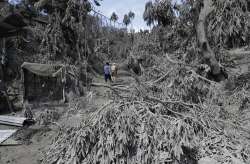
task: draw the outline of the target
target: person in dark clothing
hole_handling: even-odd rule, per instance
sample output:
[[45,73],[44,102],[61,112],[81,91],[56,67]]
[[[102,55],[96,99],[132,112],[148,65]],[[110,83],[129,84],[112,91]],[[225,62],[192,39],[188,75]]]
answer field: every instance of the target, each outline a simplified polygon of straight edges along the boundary
[[104,75],[105,81],[106,83],[109,79],[110,82],[112,82],[111,75],[111,68],[108,62],[104,65]]

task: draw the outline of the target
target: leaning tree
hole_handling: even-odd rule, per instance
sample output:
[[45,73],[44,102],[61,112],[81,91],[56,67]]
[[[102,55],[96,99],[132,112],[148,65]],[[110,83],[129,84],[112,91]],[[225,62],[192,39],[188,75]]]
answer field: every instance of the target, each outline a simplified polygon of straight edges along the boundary
[[[171,0],[156,0],[153,4],[147,3],[146,9],[144,13],[144,19],[149,23],[157,20],[158,24],[165,27],[171,25],[174,20],[180,24],[187,24],[193,33],[189,33],[196,37],[197,42],[196,46],[199,48],[201,56],[203,62],[210,66],[211,72],[213,79],[217,81],[222,81],[227,77],[223,71],[214,51],[214,48],[221,48],[225,47],[230,48],[239,46],[243,45],[247,42],[246,38],[248,31],[248,21],[249,15],[247,11],[247,0],[239,0],[231,1],[223,0],[219,1],[213,0],[183,0],[181,4],[177,5],[174,5]],[[154,11],[153,14],[149,11]],[[176,14],[178,16],[175,18]]]
[[[201,53],[203,58],[206,63],[210,66],[212,74],[218,82],[225,79],[225,75],[223,72],[212,48],[211,45],[215,48],[219,46],[220,48],[230,44],[230,43],[235,46],[240,46],[247,40],[243,41],[245,36],[248,31],[247,28],[247,16],[248,18],[247,9],[247,0],[242,0],[228,1],[224,0],[220,1],[210,0],[202,0],[198,1],[192,1],[192,7],[195,12],[193,13],[198,13],[199,16],[196,21],[196,34],[199,48],[201,49]],[[229,48],[233,48],[231,45]]]
[[45,27],[43,38],[41,43],[40,52],[44,57],[46,62],[47,60],[57,61],[57,60],[72,64],[81,63],[86,60],[86,59],[93,50],[94,49],[92,41],[86,36],[90,34],[87,30],[89,13],[92,9],[92,5],[100,5],[99,0],[95,0],[91,1],[87,0],[52,0],[54,1],[46,0],[25,0],[24,3],[33,8],[39,13],[41,11],[47,15],[48,21],[46,28]]

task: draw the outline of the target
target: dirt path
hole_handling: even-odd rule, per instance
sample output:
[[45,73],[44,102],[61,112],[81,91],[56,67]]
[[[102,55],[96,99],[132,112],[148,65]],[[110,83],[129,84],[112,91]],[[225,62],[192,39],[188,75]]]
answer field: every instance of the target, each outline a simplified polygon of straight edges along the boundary
[[[31,128],[19,130],[18,134],[22,138],[24,143],[22,145],[16,146],[8,146],[0,147],[0,158],[1,164],[37,164],[41,163],[42,159],[42,151],[49,145],[56,134],[57,130],[49,129],[44,129],[33,127],[29,127]],[[25,140],[27,140],[26,144]]]
[[[0,146],[0,164],[41,164],[43,156],[43,152],[49,147],[54,137],[55,137],[59,130],[58,126],[50,125],[46,127],[42,126],[35,125],[30,127],[20,129],[14,137],[14,138],[18,140],[23,144],[16,146]],[[101,87],[92,87],[87,97],[82,98],[82,104],[80,104],[80,110],[76,111],[72,109],[69,109],[69,104],[62,107],[47,107],[42,107],[38,109],[34,109],[34,113],[37,115],[45,110],[45,108],[51,110],[60,111],[60,118],[57,122],[57,124],[65,128],[70,127],[75,127],[80,125],[81,120],[88,116],[88,114],[100,108],[104,104],[111,99],[111,91],[109,88]],[[127,71],[119,70],[118,73],[118,77],[116,81],[108,84],[113,86],[126,85],[130,85],[134,80]],[[94,83],[101,83],[105,84],[104,78],[100,76],[94,79]],[[12,129],[15,127],[1,126],[0,125],[0,129]]]

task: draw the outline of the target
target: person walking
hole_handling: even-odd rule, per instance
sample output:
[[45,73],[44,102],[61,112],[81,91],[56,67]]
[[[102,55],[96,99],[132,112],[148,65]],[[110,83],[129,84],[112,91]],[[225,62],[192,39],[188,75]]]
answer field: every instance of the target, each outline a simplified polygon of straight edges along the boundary
[[106,83],[109,79],[110,82],[112,82],[111,75],[111,68],[109,63],[107,62],[104,66],[104,75],[105,81]]
[[111,66],[111,77],[112,81],[116,81],[118,73],[118,67],[116,63],[113,63]]

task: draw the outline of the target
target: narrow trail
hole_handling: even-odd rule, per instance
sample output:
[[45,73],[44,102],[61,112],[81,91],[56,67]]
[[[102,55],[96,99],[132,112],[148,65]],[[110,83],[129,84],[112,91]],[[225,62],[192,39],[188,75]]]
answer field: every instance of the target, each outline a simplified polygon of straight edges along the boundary
[[[89,115],[94,112],[100,108],[109,101],[113,100],[113,96],[111,88],[104,87],[98,86],[100,87],[91,87],[87,94],[87,96],[79,98],[75,104],[66,104],[62,107],[52,107],[54,108],[46,107],[41,107],[41,109],[33,109],[34,113],[37,114],[40,112],[44,111],[45,108],[52,110],[61,111],[61,115],[59,119],[56,123],[45,127],[39,125],[35,125],[30,127],[21,129],[19,132],[17,139],[21,139],[22,144],[17,146],[5,146],[0,148],[0,164],[38,164],[42,162],[43,157],[43,153],[47,150],[59,131],[59,126],[64,129],[78,127],[81,125],[82,120],[86,119]],[[135,81],[133,77],[131,77],[130,73],[126,70],[120,69],[122,70],[118,70],[118,75],[116,81],[106,83],[103,76],[101,74],[93,79],[93,82],[96,83],[113,86],[115,87],[124,86],[130,87]]]
[[[129,90],[133,88],[133,84],[137,83],[136,82],[134,78],[134,77],[131,76],[131,72],[128,72],[130,71],[123,68],[119,68],[117,74],[118,72],[117,77],[114,82],[107,81],[109,82],[105,82],[104,75],[99,75],[93,79],[92,83],[98,84],[98,86],[91,86],[90,90],[89,92],[93,95],[90,104],[94,107],[88,112],[93,112],[103,107],[107,102],[119,99],[119,96],[126,96],[127,93],[126,90]],[[121,88],[125,89],[121,92],[121,95],[117,96],[117,93],[113,92],[114,87],[115,88]]]
[[[135,80],[127,70],[121,69],[119,70],[118,68],[118,74],[116,80],[112,82],[108,81],[107,84],[104,79],[104,76],[100,75],[97,77],[93,79],[93,83],[103,84],[112,86],[116,87],[114,86],[127,86],[127,87],[131,86],[131,84],[135,82]],[[109,93],[110,89],[109,88],[101,87],[91,87],[91,90],[99,93],[103,94],[108,91]]]

